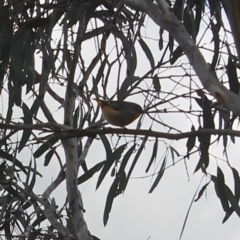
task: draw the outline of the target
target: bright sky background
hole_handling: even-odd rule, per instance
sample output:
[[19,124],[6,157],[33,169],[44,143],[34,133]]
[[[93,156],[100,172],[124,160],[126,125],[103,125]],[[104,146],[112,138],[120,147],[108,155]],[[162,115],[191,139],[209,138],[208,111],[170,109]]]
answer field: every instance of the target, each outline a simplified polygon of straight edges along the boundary
[[[193,197],[202,178],[202,174],[200,171],[195,174],[193,172],[199,159],[196,155],[188,160],[180,162],[166,170],[160,183],[152,194],[147,194],[154,179],[150,177],[144,178],[147,165],[152,153],[152,145],[148,145],[144,150],[138,162],[135,170],[124,194],[117,197],[114,201],[107,226],[103,227],[103,213],[107,194],[113,180],[109,175],[104,180],[100,188],[96,191],[96,185],[99,173],[97,174],[87,182],[81,185],[79,188],[82,194],[85,210],[86,208],[85,218],[89,229],[91,233],[102,240],[172,240],[179,239],[184,220]],[[240,235],[239,220],[235,212],[225,224],[221,223],[224,216],[220,201],[216,196],[213,184],[211,183],[208,188],[205,195],[197,202],[192,206],[182,239],[187,240],[210,240],[214,239],[223,240],[238,240]],[[37,181],[36,193],[42,193],[55,177],[58,174],[59,168],[57,161],[52,161],[48,167],[41,167],[45,159],[38,159],[38,166],[44,177]],[[90,167],[105,159],[105,152],[100,140],[95,140],[89,151],[86,161],[88,166]],[[191,123],[184,116],[167,114],[162,117],[168,123],[174,123],[176,127],[186,131],[190,131]],[[240,151],[238,147],[239,141],[236,141],[235,147],[232,143],[228,150],[229,158],[231,163],[238,169],[240,169],[238,153]],[[58,205],[64,202],[66,197],[65,181],[52,195],[56,200]],[[159,29],[148,19],[146,26],[146,35],[157,40],[159,37]],[[138,66],[137,75],[140,76],[150,69],[144,53],[138,52],[142,56]],[[186,154],[186,140],[173,141],[174,148],[182,154]],[[48,103],[54,113],[54,117],[62,124],[62,110],[49,101]],[[232,175],[225,163],[217,162],[226,175],[227,182],[232,188]],[[215,154],[224,158],[223,153],[222,140],[217,144],[210,148],[210,152]],[[161,57],[161,53],[157,46],[157,42],[149,40],[150,47]],[[216,161],[211,157],[211,163],[208,170],[216,176]],[[109,97],[115,91],[114,78],[114,73],[112,73],[113,82],[108,91]],[[92,45],[82,50],[88,55]],[[139,99],[135,96],[129,100],[134,100],[140,103],[144,99]],[[159,146],[159,153],[157,161],[161,160],[161,149]],[[206,44],[210,44],[211,37],[205,38]],[[128,127],[129,128],[135,128],[137,121]],[[203,178],[201,186],[205,184],[207,180]],[[167,166],[171,164],[171,158],[169,157]],[[185,104],[184,101],[178,101],[180,105]],[[165,151],[164,145],[162,146],[162,155]],[[167,91],[165,83],[162,89]],[[172,75],[179,73],[173,70]],[[156,167],[156,171],[159,169],[160,165]],[[156,53],[155,58],[159,57]],[[187,173],[189,173],[189,180]]]

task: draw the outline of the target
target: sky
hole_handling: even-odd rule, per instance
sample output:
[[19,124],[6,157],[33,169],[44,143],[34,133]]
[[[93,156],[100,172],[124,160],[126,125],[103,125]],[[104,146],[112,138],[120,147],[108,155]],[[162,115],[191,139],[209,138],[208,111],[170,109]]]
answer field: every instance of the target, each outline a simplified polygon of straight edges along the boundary
[[[103,213],[107,195],[113,179],[109,174],[104,180],[100,188],[96,190],[96,186],[98,174],[85,183],[79,186],[83,199],[84,205],[86,212],[84,216],[91,233],[102,240],[160,240],[179,239],[186,215],[190,205],[199,185],[200,189],[209,180],[203,177],[200,171],[194,174],[194,170],[199,159],[199,156],[195,155],[184,161],[183,160],[171,167],[167,168],[159,184],[152,194],[148,194],[149,190],[154,180],[149,174],[145,174],[145,170],[152,153],[152,145],[148,144],[144,150],[133,173],[126,191],[115,199],[113,205],[107,225],[103,226]],[[234,213],[226,223],[222,224],[222,220],[224,216],[220,201],[216,196],[213,184],[211,182],[205,194],[196,202],[192,205],[185,228],[182,239],[187,240],[210,240],[214,239],[223,240],[238,240],[240,235],[239,220],[238,216]],[[41,172],[43,172],[43,178],[39,178],[36,184],[36,193],[42,193],[45,189],[55,178],[58,173],[59,167],[57,161],[52,161],[48,167],[43,167],[44,158],[39,158],[38,163]],[[214,155],[220,156],[224,159],[222,142],[221,140],[216,144],[210,148],[212,154],[209,170],[212,174],[216,175],[216,166],[221,167],[225,174],[227,183],[232,187],[232,176],[225,162],[215,161]],[[105,159],[105,152],[100,140],[95,140],[86,159],[87,165],[90,167]],[[163,113],[162,120],[169,124],[181,129],[183,131],[189,131],[191,126],[191,121],[184,116]],[[148,43],[152,50],[160,55],[155,55],[156,60],[161,57],[157,45],[157,41],[151,39],[159,39],[159,29],[147,18],[146,25],[147,27],[146,34],[149,38]],[[235,145],[228,145],[228,156],[232,165],[239,169],[238,148],[239,140],[237,140]],[[65,201],[66,193],[65,181],[54,191],[52,195],[60,206]],[[150,67],[143,52],[138,51],[141,60],[138,64],[137,73],[141,77]],[[180,141],[172,141],[172,146],[179,151],[181,155],[186,154],[186,140]],[[49,101],[48,104],[57,119],[62,119],[62,109],[58,109],[58,106]],[[160,164],[165,152],[165,146],[164,142],[160,142],[158,155],[156,161]],[[163,81],[167,81],[164,76],[168,76],[170,71],[172,75],[180,74],[178,69],[173,68],[165,73],[165,69],[160,69]],[[115,82],[109,83],[108,92],[109,96],[115,92]],[[164,82],[162,91],[169,91],[173,86],[170,80],[168,85]],[[86,63],[92,44],[88,43],[89,47],[82,48],[86,55]],[[130,100],[143,104],[143,99],[133,95]],[[143,129],[148,129],[150,122],[148,118],[144,119]],[[179,106],[183,108],[186,103],[184,99],[178,101]],[[155,130],[164,131],[164,127],[155,125]],[[152,174],[159,169],[160,165],[156,165],[152,170]],[[169,155],[167,165],[168,166],[172,165],[172,161]],[[205,41],[211,47],[210,39],[206,36]],[[137,121],[131,125],[127,128],[136,128]],[[182,83],[189,84],[189,79],[183,80]],[[197,119],[192,121],[197,127]],[[114,69],[113,67],[112,79],[114,79]],[[23,154],[29,154],[24,151]],[[203,55],[208,58],[207,54]]]

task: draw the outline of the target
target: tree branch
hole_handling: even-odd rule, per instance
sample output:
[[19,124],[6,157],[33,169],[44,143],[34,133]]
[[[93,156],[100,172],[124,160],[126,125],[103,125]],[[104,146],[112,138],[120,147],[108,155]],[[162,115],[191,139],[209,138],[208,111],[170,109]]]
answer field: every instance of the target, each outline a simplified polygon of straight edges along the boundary
[[195,71],[205,89],[211,93],[217,100],[217,101],[225,106],[232,111],[237,115],[240,116],[240,97],[234,93],[230,91],[224,86],[219,82],[216,76],[212,71],[209,66],[206,62],[203,56],[193,40],[188,33],[181,22],[177,18],[171,10],[169,5],[167,4],[165,0],[157,0],[158,6],[149,0],[121,0],[126,4],[132,8],[139,10],[139,8],[144,12],[148,14],[151,19],[159,26],[164,29],[168,31],[172,36],[179,44],[179,45],[185,53],[188,58],[191,65]]
[[[66,161],[66,179],[68,199],[70,216],[72,220],[75,230],[76,235],[79,240],[91,240],[92,238],[88,231],[86,223],[83,217],[83,207],[82,198],[77,186],[78,166],[78,158],[77,143],[77,139],[71,138],[62,141],[65,153]],[[65,99],[64,118],[64,123],[71,127],[73,123],[73,114],[75,106],[75,102],[76,96],[74,80],[75,74],[80,52],[81,46],[81,39],[86,28],[87,24],[87,20],[88,4],[82,4],[80,13],[81,19],[79,19],[79,25],[74,46],[74,51],[73,58],[69,75],[68,80]]]
[[[202,129],[197,131],[193,131],[178,133],[169,133],[154,131],[147,130],[137,129],[107,128],[88,128],[83,130],[81,129],[74,129],[66,126],[65,130],[53,129],[46,130],[53,133],[52,138],[66,139],[82,137],[86,136],[90,137],[86,143],[86,145],[84,148],[84,155],[80,157],[80,163],[85,156],[86,152],[90,146],[92,139],[96,137],[96,135],[109,134],[117,134],[130,135],[137,136],[135,135],[144,136],[155,137],[173,140],[178,140],[190,137],[198,136],[202,135],[207,134],[222,136],[231,136],[240,137],[240,131],[233,130],[229,129]],[[49,125],[50,124],[40,124],[26,125],[22,124],[18,125],[8,124],[3,124],[5,129],[13,129],[17,131],[26,129],[35,130],[42,130],[40,129]],[[0,122],[0,128],[2,128],[1,124]],[[78,161],[78,165],[80,164]]]
[[214,129],[203,129],[196,131],[192,131],[180,133],[169,133],[137,129],[128,129],[112,128],[92,129],[88,128],[90,129],[80,130],[72,130],[71,132],[65,133],[62,132],[61,134],[56,133],[56,134],[52,136],[55,137],[62,139],[81,137],[85,136],[94,137],[97,135],[116,134],[120,134],[136,136],[147,136],[156,138],[162,138],[172,140],[179,140],[191,137],[195,137],[208,134],[213,135],[224,136],[228,135],[231,136],[240,137],[240,131],[237,131],[228,129],[224,130]]

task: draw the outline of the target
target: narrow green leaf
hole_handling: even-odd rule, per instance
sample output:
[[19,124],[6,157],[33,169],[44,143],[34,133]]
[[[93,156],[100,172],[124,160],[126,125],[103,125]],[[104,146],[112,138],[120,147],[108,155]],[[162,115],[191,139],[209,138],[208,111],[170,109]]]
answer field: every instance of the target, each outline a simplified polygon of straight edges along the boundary
[[164,173],[166,164],[166,156],[165,156],[162,164],[158,174],[151,188],[150,187],[149,193],[152,193],[155,188],[156,188],[160,181]]
[[127,38],[121,31],[117,31],[115,28],[115,31],[112,31],[112,34],[114,34],[114,36],[120,39],[122,43],[123,49],[125,55],[125,59],[127,64],[127,76],[134,75],[136,69],[137,63],[136,50],[132,41],[131,37],[129,37]]
[[238,200],[236,198],[233,194],[229,187],[225,185],[225,190],[227,197],[227,198],[229,201],[233,209],[240,218],[240,208],[238,204]]
[[127,164],[132,154],[135,149],[135,145],[133,145],[127,152],[124,156],[122,160],[120,168],[118,172],[118,175],[121,188],[121,192],[125,190],[126,184],[126,176],[125,171],[124,171]]
[[[187,153],[188,153],[192,150],[195,145],[196,140],[196,136],[190,136],[188,139],[186,144],[187,148]],[[191,131],[194,132],[195,131],[195,127],[192,125]]]
[[[36,180],[36,176],[39,175],[36,169],[36,160],[34,159],[33,161],[31,160],[30,159],[29,166],[26,168],[28,171],[25,182],[25,188],[28,192],[32,192],[32,190],[35,184]],[[33,163],[33,168],[31,167],[32,165],[32,161]],[[26,198],[29,196],[25,196]],[[31,177],[31,181],[30,179]]]
[[27,129],[23,131],[22,138],[21,138],[18,150],[18,152],[22,152],[21,151],[26,145],[26,144],[28,141],[31,135],[32,131]]
[[147,57],[149,61],[151,68],[154,68],[155,66],[155,64],[153,56],[151,51],[148,46],[141,37],[139,40],[138,40],[141,46],[141,47],[145,53],[145,54]]
[[117,191],[116,196],[123,193],[126,187],[127,180],[126,173],[127,172],[123,171],[121,172],[121,176],[117,176],[119,177],[119,185]]
[[226,212],[224,219],[223,217],[222,223],[225,223],[227,221],[234,211],[232,207]]
[[164,29],[162,28],[160,28],[159,33],[159,40],[158,44],[160,52],[163,48],[163,43],[164,43],[163,39],[163,35]]
[[185,28],[188,32],[191,37],[192,35],[194,42],[195,40],[196,35],[195,30],[195,26],[193,14],[192,10],[187,6],[184,10],[184,15],[183,24]]
[[126,166],[128,161],[132,154],[135,149],[135,145],[133,145],[127,152],[124,156],[121,162],[121,165],[118,172],[119,176],[121,175],[121,172],[123,172]]
[[196,202],[201,198],[203,194],[210,182],[210,181],[204,185],[199,192],[197,199],[194,200],[194,202]]
[[39,109],[39,99],[37,98],[34,102],[30,110],[30,111],[32,114],[32,116],[36,116]]
[[179,158],[180,155],[176,149],[171,146],[169,147],[170,149],[171,155],[173,163],[174,166],[175,162],[175,155],[174,157],[175,153]]
[[194,202],[194,200],[196,196],[200,186],[201,182],[200,183],[194,194],[188,209],[187,212],[186,216],[185,217],[183,225],[181,231],[179,239],[181,239],[186,225],[189,214],[191,209]]
[[197,98],[195,98],[196,101],[203,110],[203,128],[209,129],[210,128],[215,129],[215,126],[212,113],[211,111],[211,107],[212,103],[203,93],[204,92],[200,91],[201,90],[197,91],[198,95],[201,96],[201,99]]
[[139,77],[138,77],[131,75],[129,76],[127,76],[124,80],[120,88],[120,89],[117,94],[118,94],[118,99],[119,101],[123,101],[129,94],[132,90],[133,89],[128,90],[128,89],[131,85],[139,80]]
[[44,143],[35,151],[33,155],[35,157],[33,158],[38,158],[43,154],[59,140],[57,138],[53,138],[49,140]]
[[231,56],[229,56],[228,61],[227,67],[227,71],[229,86],[231,91],[237,94],[239,93],[240,86],[237,74],[237,68],[236,63],[233,62]]
[[54,154],[54,150],[52,148],[45,156],[44,166],[48,166],[53,155]]
[[13,156],[8,153],[3,151],[3,150],[0,149],[0,158],[7,160],[13,163],[14,161],[14,163],[20,170],[26,174],[27,174],[25,167],[24,167],[20,161]]
[[232,167],[231,169],[233,174],[234,180],[234,193],[237,200],[239,201],[240,197],[240,180],[238,171],[234,168]]
[[[27,124],[32,124],[32,114],[31,112],[25,103],[22,103],[23,118],[24,123]],[[19,145],[18,152],[22,152],[21,151],[25,146],[27,142],[28,141],[32,131],[30,130],[24,130],[22,136],[21,140]]]
[[155,141],[153,148],[152,155],[148,164],[148,165],[146,169],[146,174],[148,172],[154,160],[156,159],[158,147],[158,138],[156,138]]
[[119,183],[118,178],[115,178],[112,184],[108,193],[105,206],[104,211],[104,213],[103,220],[104,225],[105,227],[109,218],[109,214],[110,212],[112,207],[113,201],[117,193],[118,183]]
[[219,31],[221,27],[221,24],[217,23],[215,24],[210,18],[210,23],[213,36],[214,47],[213,52],[214,53],[212,58],[211,67],[212,70],[215,71],[216,66],[218,62],[219,56],[219,52],[220,48],[219,50],[220,44],[219,35]]
[[89,179],[97,172],[103,167],[106,162],[107,161],[103,161],[98,163],[97,164],[82,175],[78,178],[78,185],[88,180]]
[[195,29],[196,35],[197,35],[199,31],[199,27],[202,20],[203,5],[206,3],[201,4],[201,1],[197,1],[199,2],[194,2],[196,3],[195,18]]
[[145,146],[145,144],[148,138],[148,136],[145,136],[140,147],[137,152],[137,153],[134,158],[133,162],[129,170],[127,175],[126,184],[125,189],[129,180],[133,170],[142,152]]
[[119,160],[121,156],[121,155],[125,149],[127,145],[128,144],[124,144],[122,145],[118,148],[110,155],[109,155],[103,168],[99,176],[97,183],[96,190],[99,187],[104,178],[114,162]]
[[159,78],[157,74],[155,74],[153,78],[153,84],[155,91],[159,93],[161,91],[161,87]]
[[226,191],[224,175],[220,168],[218,167],[217,171],[216,188],[218,195],[219,198],[221,202],[223,208],[226,213],[229,209],[228,199]]
[[182,48],[179,46],[174,50],[174,51],[172,55],[171,54],[170,64],[173,65],[178,59],[178,58],[182,56],[183,52]]
[[[197,172],[202,166],[206,169],[208,167],[209,163],[209,154],[208,152],[210,144],[210,134],[207,134],[203,135],[199,135],[198,137],[200,144],[200,159],[196,167],[194,172]],[[203,128],[199,127],[199,131],[200,130]]]
[[106,157],[108,160],[108,158],[112,153],[111,147],[109,142],[106,136],[107,135],[102,135],[104,134],[100,135],[99,136],[104,146],[106,153]]

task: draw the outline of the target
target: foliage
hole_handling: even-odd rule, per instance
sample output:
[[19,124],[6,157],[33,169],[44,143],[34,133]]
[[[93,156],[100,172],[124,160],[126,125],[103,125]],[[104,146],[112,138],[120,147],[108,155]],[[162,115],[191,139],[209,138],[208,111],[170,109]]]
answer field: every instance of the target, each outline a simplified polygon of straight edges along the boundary
[[[1,196],[0,228],[8,239],[19,236],[26,236],[30,239],[55,239],[77,234],[73,206],[70,201],[72,191],[68,183],[73,179],[79,185],[88,180],[94,175],[98,176],[96,188],[100,187],[106,176],[112,175],[112,183],[107,196],[103,219],[106,225],[115,198],[126,190],[134,170],[146,149],[151,152],[146,167],[146,174],[153,176],[154,180],[149,190],[151,194],[164,176],[166,169],[189,158],[198,158],[194,172],[200,171],[208,180],[199,192],[197,200],[199,200],[210,183],[214,184],[225,214],[224,223],[234,211],[240,216],[239,200],[240,196],[239,174],[228,158],[227,149],[228,144],[235,144],[235,137],[239,135],[234,124],[236,117],[227,107],[217,102],[201,85],[181,47],[163,28],[158,29],[144,12],[133,10],[117,1],[102,0],[98,1],[61,0],[49,1],[9,1],[0,2],[0,78],[2,98],[0,168]],[[239,93],[237,59],[231,33],[226,22],[226,7],[221,1],[191,1],[176,0],[170,1],[172,10],[208,61],[211,70],[221,83],[235,94]],[[128,100],[140,103],[146,112],[131,129],[117,129],[105,127],[100,116],[100,110],[92,99],[94,98]],[[231,167],[234,181],[233,191],[226,185],[223,169],[215,165],[216,175],[207,172],[212,159],[221,159],[211,153],[211,146],[222,140],[225,165]],[[40,195],[36,194],[36,184],[44,174],[44,169],[53,165],[58,175],[52,175],[55,179]],[[99,138],[105,151],[105,159],[100,159],[91,166],[87,160],[88,151],[93,151],[92,144]],[[60,207],[54,198],[50,198],[51,193],[66,179],[68,200]],[[172,140],[185,139],[186,148],[182,149]],[[80,194],[78,195],[78,203],[84,212]],[[76,169],[76,176],[72,173],[70,169]],[[83,170],[77,170],[81,166]]]

